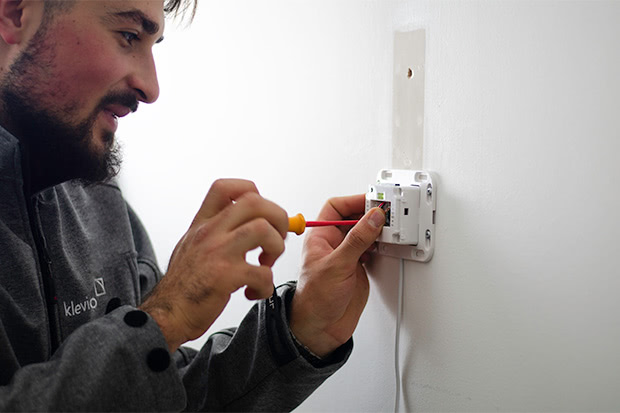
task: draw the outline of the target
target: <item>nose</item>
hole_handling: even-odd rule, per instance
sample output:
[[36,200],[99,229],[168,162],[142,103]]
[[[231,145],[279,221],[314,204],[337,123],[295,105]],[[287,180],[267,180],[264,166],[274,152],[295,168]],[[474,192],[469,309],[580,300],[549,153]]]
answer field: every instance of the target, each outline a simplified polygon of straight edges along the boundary
[[128,81],[131,88],[136,91],[139,101],[146,103],[153,103],[159,98],[159,87],[154,59],[152,53],[148,53],[143,58],[139,59],[136,58],[135,69],[130,75]]

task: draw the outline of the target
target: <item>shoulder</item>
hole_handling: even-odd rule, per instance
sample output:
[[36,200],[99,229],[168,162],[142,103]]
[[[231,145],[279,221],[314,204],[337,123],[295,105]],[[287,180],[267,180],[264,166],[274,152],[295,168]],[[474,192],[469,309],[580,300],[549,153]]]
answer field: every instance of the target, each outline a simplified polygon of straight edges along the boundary
[[116,181],[112,181],[103,183],[91,184],[85,184],[79,181],[69,181],[56,186],[50,190],[56,193],[59,198],[68,201],[73,204],[95,204],[124,203],[124,199],[120,187]]
[[94,219],[107,221],[117,219],[121,217],[125,220],[128,220],[128,213],[127,206],[122,193],[117,183],[113,182],[102,183],[86,185],[78,181],[68,181],[46,190],[39,194],[39,200],[42,205],[47,205],[49,208],[58,209],[60,215],[66,216],[71,215],[81,217],[81,220],[90,220]]

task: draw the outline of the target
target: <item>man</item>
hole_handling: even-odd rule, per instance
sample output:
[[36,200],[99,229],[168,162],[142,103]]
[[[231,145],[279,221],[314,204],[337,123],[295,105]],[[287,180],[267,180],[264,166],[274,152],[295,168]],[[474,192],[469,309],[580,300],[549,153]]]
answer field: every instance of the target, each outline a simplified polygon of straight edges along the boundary
[[[316,230],[307,235],[300,281],[274,290],[271,268],[283,251],[288,224],[286,211],[260,196],[251,181],[219,180],[212,186],[188,231],[175,248],[165,278],[159,273],[146,232],[112,180],[120,164],[114,137],[118,119],[136,110],[139,102],[153,103],[159,92],[151,47],[162,40],[165,12],[176,12],[189,5],[180,0],[45,0],[0,0],[0,231],[0,411],[30,410],[292,410],[346,361],[352,347],[351,337],[368,298],[368,281],[360,260],[381,231],[385,216],[380,209],[371,210],[347,235],[334,227]],[[248,299],[259,300],[238,328],[214,334],[199,353],[180,345],[203,334],[226,306],[232,292],[244,287]],[[334,198],[321,210],[320,219],[362,216],[363,196]],[[244,253],[258,247],[262,249],[258,266],[247,264]]]

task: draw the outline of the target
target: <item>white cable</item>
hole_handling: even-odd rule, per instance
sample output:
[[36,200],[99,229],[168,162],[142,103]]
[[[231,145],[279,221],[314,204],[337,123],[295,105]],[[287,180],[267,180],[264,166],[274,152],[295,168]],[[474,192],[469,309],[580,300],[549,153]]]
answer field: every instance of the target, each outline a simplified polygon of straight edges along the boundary
[[404,274],[404,259],[400,258],[399,280],[398,295],[398,303],[396,327],[395,346],[395,368],[396,386],[395,407],[394,409],[395,413],[399,412],[400,397],[401,389],[401,379],[399,361],[399,347],[400,327],[403,308],[403,296]]

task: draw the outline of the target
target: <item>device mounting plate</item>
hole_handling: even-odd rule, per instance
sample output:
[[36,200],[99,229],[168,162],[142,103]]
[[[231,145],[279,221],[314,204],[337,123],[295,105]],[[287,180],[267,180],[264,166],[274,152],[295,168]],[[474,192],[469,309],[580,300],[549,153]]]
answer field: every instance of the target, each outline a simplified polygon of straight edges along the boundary
[[397,184],[401,186],[418,186],[420,189],[419,193],[418,230],[418,241],[416,245],[407,245],[383,242],[379,242],[377,252],[382,255],[420,262],[426,262],[430,261],[434,252],[435,238],[435,222],[437,187],[437,180],[433,178],[433,173],[428,171],[416,170],[388,169],[384,169],[378,172],[377,181],[378,184]]

